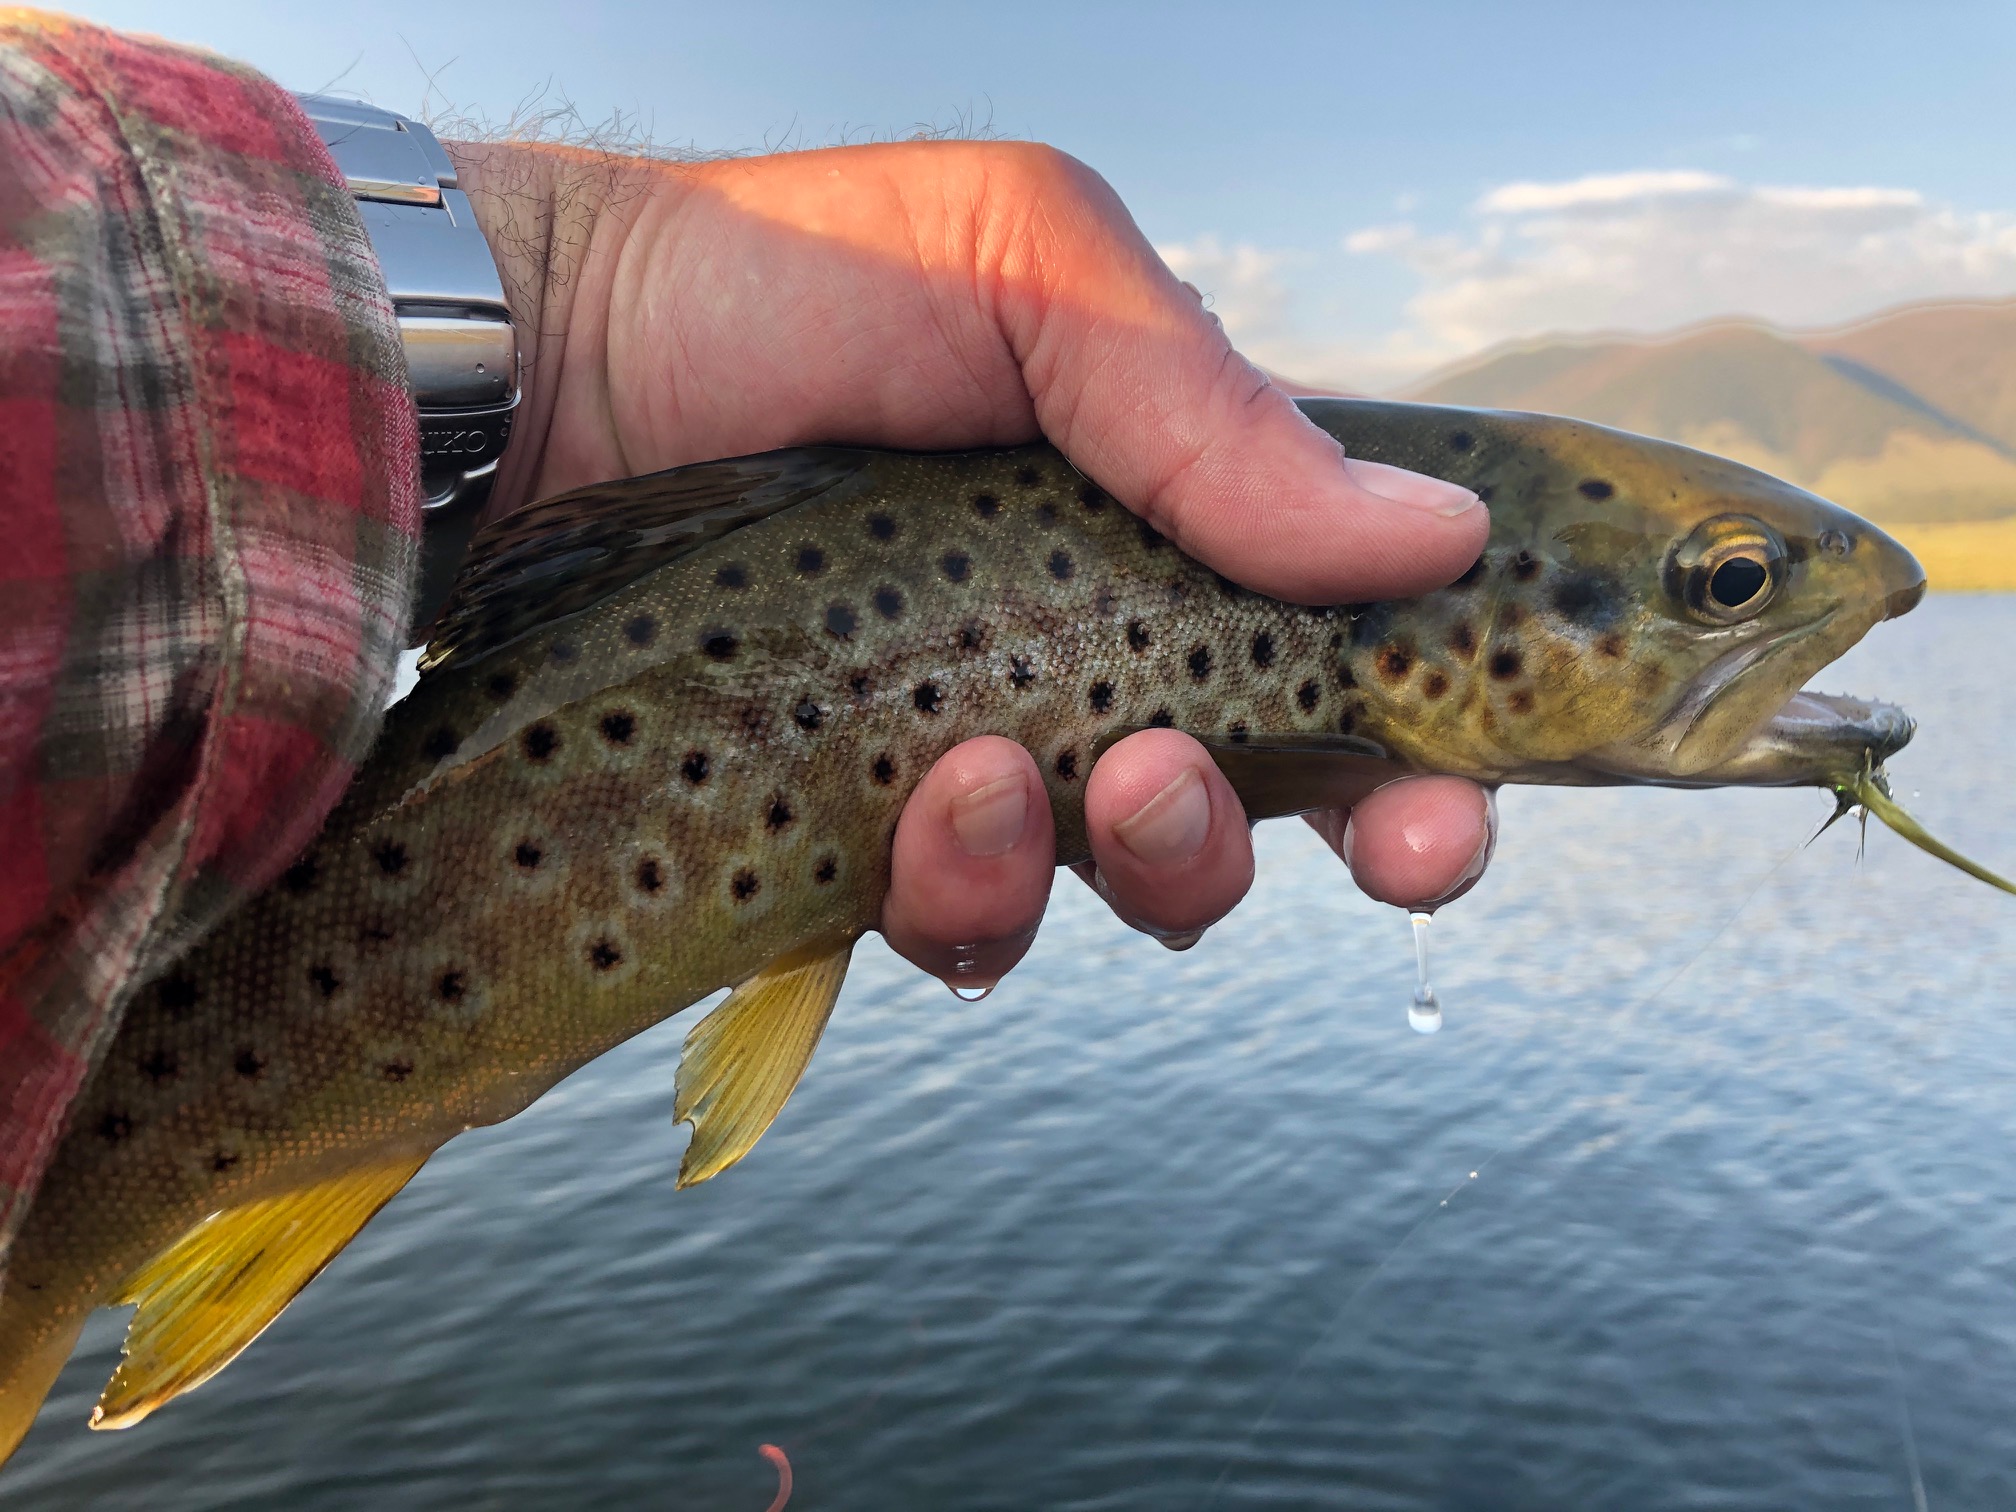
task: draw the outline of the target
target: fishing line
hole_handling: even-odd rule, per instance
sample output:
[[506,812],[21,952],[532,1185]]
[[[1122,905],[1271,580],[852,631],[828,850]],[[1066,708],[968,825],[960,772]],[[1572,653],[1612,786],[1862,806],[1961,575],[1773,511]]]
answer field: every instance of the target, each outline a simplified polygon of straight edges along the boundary
[[[1348,1294],[1319,1335],[1305,1347],[1260,1414],[1246,1432],[1240,1449],[1249,1448],[1270,1420],[1286,1394],[1315,1355],[1333,1337],[1360,1298],[1421,1231],[1508,1148],[1529,1136],[1536,1124],[1529,1124],[1500,1143],[1400,1237],[1389,1251]],[[1699,948],[1653,992],[1626,1010],[1629,1017],[1641,1013],[1663,997],[1739,920],[1765,885],[1828,827],[1824,824],[1811,837],[1787,850],[1756,881],[1736,906]],[[1228,1456],[1212,1486],[1201,1512],[1212,1512],[1239,1451]],[[1916,1459],[1914,1446],[1911,1457],[1915,1484]],[[1926,1512],[1921,1495],[1918,1512]]]

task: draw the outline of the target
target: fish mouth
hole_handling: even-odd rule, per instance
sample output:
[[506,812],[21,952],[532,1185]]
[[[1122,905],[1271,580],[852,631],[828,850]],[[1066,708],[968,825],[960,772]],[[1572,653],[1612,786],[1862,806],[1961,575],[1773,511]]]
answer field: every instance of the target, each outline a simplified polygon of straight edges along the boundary
[[1674,786],[1830,786],[1880,767],[1911,740],[1917,725],[1902,708],[1883,702],[1804,689],[1794,693],[1770,719],[1724,760],[1694,773],[1653,780]]

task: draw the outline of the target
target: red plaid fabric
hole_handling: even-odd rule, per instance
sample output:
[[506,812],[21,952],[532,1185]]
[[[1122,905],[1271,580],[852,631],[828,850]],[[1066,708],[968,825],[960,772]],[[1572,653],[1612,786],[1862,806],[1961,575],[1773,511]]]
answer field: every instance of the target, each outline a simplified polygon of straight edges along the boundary
[[206,55],[33,12],[0,9],[0,1256],[15,1231],[77,1092],[136,986],[299,852],[342,790],[378,728],[410,606],[418,526],[417,436],[393,311],[353,202],[293,98],[250,70]]

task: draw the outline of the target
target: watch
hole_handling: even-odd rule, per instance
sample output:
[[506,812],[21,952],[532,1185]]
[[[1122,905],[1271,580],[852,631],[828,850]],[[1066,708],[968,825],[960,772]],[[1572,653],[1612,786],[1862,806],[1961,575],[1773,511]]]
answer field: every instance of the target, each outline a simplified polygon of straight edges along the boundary
[[419,422],[422,480],[422,570],[412,623],[413,636],[422,637],[446,598],[505,450],[520,392],[518,343],[496,264],[452,163],[428,126],[387,110],[329,96],[296,96],[347,181],[380,264],[397,316]]

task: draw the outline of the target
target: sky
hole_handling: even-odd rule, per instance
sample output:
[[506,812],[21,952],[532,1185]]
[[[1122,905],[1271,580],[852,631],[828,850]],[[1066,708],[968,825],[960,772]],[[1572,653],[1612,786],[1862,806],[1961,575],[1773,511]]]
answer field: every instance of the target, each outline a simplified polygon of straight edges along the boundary
[[1240,345],[1277,372],[1364,389],[1390,389],[1490,345],[1560,333],[1656,331],[1734,314],[1798,326],[1839,324],[1911,299],[2016,295],[2016,5],[1803,3],[1245,4],[823,3],[462,0],[222,3],[218,0],[84,0],[78,14],[211,47],[256,65],[290,87],[348,93],[392,108],[505,122],[524,110],[570,106],[590,126],[616,118],[664,147],[756,151],[900,136],[922,128],[974,128],[1057,144],[1106,175],[1171,265],[1204,290]]

